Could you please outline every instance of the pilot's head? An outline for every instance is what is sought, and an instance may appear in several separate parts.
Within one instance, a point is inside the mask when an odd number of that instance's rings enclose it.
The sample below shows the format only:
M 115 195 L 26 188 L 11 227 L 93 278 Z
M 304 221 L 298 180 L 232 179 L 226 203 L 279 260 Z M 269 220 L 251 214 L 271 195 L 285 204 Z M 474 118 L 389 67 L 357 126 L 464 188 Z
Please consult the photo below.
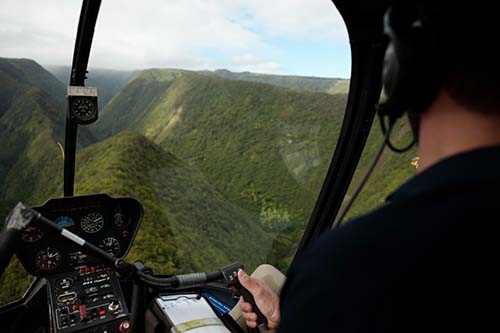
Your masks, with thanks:
M 445 0 L 402 0 L 393 2 L 385 16 L 384 29 L 390 40 L 384 66 L 384 86 L 389 102 L 398 107 L 416 114 L 425 112 L 438 95 L 444 91 L 456 102 L 472 111 L 485 114 L 500 113 L 500 54 L 498 50 L 498 27 L 494 2 L 481 0 L 468 2 Z

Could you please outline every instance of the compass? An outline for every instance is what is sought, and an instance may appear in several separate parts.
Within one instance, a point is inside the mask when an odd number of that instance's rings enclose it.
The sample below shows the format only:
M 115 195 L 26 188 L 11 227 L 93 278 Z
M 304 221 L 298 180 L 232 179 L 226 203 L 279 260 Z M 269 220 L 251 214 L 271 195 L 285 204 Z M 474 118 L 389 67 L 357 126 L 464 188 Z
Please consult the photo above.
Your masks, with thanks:
M 68 89 L 68 96 L 69 116 L 75 123 L 84 125 L 85 124 L 90 124 L 96 121 L 98 117 L 97 96 L 97 91 L 95 87 L 79 87 L 69 86 Z

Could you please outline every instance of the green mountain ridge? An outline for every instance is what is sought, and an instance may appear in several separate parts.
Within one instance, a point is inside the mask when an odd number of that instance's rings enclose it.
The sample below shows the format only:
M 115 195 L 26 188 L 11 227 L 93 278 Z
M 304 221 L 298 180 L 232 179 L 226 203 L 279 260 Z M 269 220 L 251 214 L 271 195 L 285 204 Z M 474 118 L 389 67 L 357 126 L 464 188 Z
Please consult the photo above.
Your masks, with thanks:
M 61 176 L 57 172 L 52 175 L 45 175 L 40 172 L 46 164 L 55 161 L 61 163 L 61 157 L 57 142 L 62 140 L 64 133 L 64 114 L 62 110 L 64 97 L 64 88 L 61 83 L 32 60 L 24 59 L 12 59 L 0 58 L 0 84 L 2 88 L 0 92 L 0 140 L 2 147 L 0 154 L 0 199 L 5 202 L 11 202 L 17 200 L 44 200 L 46 192 L 43 186 L 33 191 L 34 177 L 40 177 L 38 184 L 50 184 L 51 178 Z
M 115 196 L 132 196 L 138 198 L 145 207 L 145 218 L 130 256 L 151 263 L 156 272 L 190 271 L 209 270 L 205 263 L 212 262 L 217 266 L 236 260 L 238 255 L 230 250 L 234 248 L 245 252 L 241 245 L 245 240 L 260 245 L 258 249 L 252 248 L 251 253 L 255 260 L 248 263 L 251 267 L 265 260 L 265 244 L 270 242 L 270 238 L 255 221 L 255 215 L 234 205 L 217 191 L 196 168 L 186 164 L 138 133 L 124 131 L 115 136 L 83 149 L 78 156 L 78 169 L 75 186 L 77 194 L 106 193 Z M 162 246 L 176 250 L 162 253 Z M 219 244 L 216 248 L 212 244 Z
M 195 166 L 217 190 L 234 204 L 258 216 L 254 223 L 261 223 L 268 232 L 280 230 L 275 236 L 267 260 L 285 271 L 293 256 L 305 225 L 313 208 L 332 156 L 342 121 L 347 98 L 346 94 L 330 94 L 304 91 L 258 82 L 225 79 L 214 75 L 197 72 L 152 69 L 145 71 L 135 77 L 112 99 L 101 114 L 101 120 L 91 128 L 99 138 L 106 138 L 127 129 L 138 131 L 186 163 Z
M 47 194 L 52 193 L 53 179 L 61 176 L 62 166 L 62 156 L 57 145 L 58 139 L 62 137 L 63 130 L 54 120 L 58 115 L 58 109 L 45 94 L 36 88 L 26 90 L 25 95 L 21 95 L 8 111 L 4 113 L 0 120 L 4 127 L 0 134 L 0 141 L 4 146 L 0 155 L 0 161 L 5 171 L 0 180 L 1 187 L 0 192 L 0 197 L 9 202 L 17 200 L 27 200 L 31 202 L 40 202 L 45 199 Z M 53 165 L 59 168 L 53 168 L 53 173 L 47 174 L 44 169 L 49 165 Z
M 302 91 L 319 92 L 323 92 L 331 94 L 347 94 L 350 80 L 341 78 L 331 78 L 284 75 L 267 74 L 247 72 L 233 72 L 226 69 L 219 69 L 214 71 L 194 71 L 197 73 L 215 76 L 231 80 L 236 80 L 250 82 L 263 83 Z M 98 88 L 99 102 L 99 108 L 103 109 L 108 102 L 131 80 L 138 75 L 141 76 L 146 72 L 162 71 L 164 74 L 168 72 L 173 76 L 193 72 L 188 70 L 178 69 L 152 69 L 128 71 L 97 68 L 90 68 L 86 85 L 90 86 L 94 86 Z M 45 65 L 44 67 L 66 86 L 69 84 L 70 66 L 65 66 Z
M 246 72 L 236 73 L 223 68 L 212 72 L 207 70 L 203 73 L 211 74 L 228 79 L 270 84 L 283 87 L 290 88 L 302 91 L 334 93 L 348 93 L 348 79 L 336 78 L 308 77 L 304 76 L 284 75 L 265 74 Z
M 106 121 L 106 130 L 110 133 L 117 133 L 122 130 L 131 129 L 136 128 L 128 125 L 140 120 L 144 114 L 157 100 L 163 91 L 164 92 L 178 76 L 182 75 L 182 72 L 174 72 L 170 70 L 162 71 L 162 75 L 157 75 L 157 70 L 147 70 L 131 79 L 127 85 L 115 95 L 108 105 L 101 113 L 101 118 L 96 124 L 92 126 L 92 129 L 100 138 L 105 136 L 102 123 L 110 114 L 107 110 L 111 107 L 118 111 L 112 112 L 115 119 L 111 121 Z
M 47 72 L 44 68 L 34 61 L 29 59 L 0 58 L 0 117 L 3 111 L 7 110 L 11 104 L 24 90 L 35 87 L 46 93 L 53 98 L 60 108 L 64 105 L 64 100 L 66 92 L 65 88 L 54 76 Z
M 100 138 L 105 137 L 126 129 L 133 129 L 143 134 L 183 160 L 196 164 L 219 191 L 245 207 L 258 213 L 266 200 L 289 207 L 293 215 L 299 215 L 303 221 L 310 213 L 337 139 L 335 133 L 339 132 L 346 100 L 346 95 L 333 95 L 298 91 L 267 84 L 223 79 L 215 76 L 186 71 L 174 75 L 168 70 L 148 70 L 137 76 L 115 96 L 102 113 L 100 122 L 92 128 Z M 250 192 L 259 193 L 260 199 L 254 200 Z M 125 105 L 129 108 L 127 114 L 122 113 Z M 152 93 L 146 98 L 141 98 L 145 92 Z
M 54 187 L 52 180 L 62 176 L 62 156 L 58 143 L 64 143 L 65 101 L 65 88 L 57 79 L 34 61 L 26 59 L 14 59 L 0 58 L 0 115 L 0 140 L 2 147 L 0 154 L 0 200 L 9 202 L 23 200 L 36 204 L 45 201 L 47 197 Z M 88 128 L 81 128 L 79 135 L 81 145 L 86 145 L 96 140 Z M 43 171 L 47 165 L 58 165 L 51 168 L 53 174 L 48 174 Z

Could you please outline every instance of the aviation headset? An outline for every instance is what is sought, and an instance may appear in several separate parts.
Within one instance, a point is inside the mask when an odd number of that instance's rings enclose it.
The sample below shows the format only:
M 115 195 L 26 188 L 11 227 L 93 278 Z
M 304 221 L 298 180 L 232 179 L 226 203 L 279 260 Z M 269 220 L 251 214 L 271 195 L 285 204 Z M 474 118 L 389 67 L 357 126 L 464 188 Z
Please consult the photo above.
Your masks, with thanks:
M 390 118 L 396 119 L 402 116 L 405 112 L 409 112 L 410 117 L 425 111 L 437 94 L 441 85 L 441 81 L 439 77 L 439 58 L 434 52 L 437 47 L 435 37 L 432 33 L 432 26 L 422 13 L 417 6 L 413 6 L 404 3 L 404 8 L 393 6 L 388 9 L 384 17 L 384 33 L 390 38 L 385 54 L 382 76 L 383 85 L 387 100 L 383 103 L 383 107 L 379 109 L 379 113 Z
M 385 145 L 395 152 L 404 152 L 410 149 L 418 140 L 418 134 L 419 114 L 426 110 L 439 91 L 442 83 L 441 61 L 439 52 L 433 53 L 438 47 L 435 36 L 432 32 L 432 25 L 419 8 L 406 3 L 401 7 L 394 6 L 388 9 L 384 16 L 384 33 L 390 38 L 386 49 L 382 74 L 382 81 L 387 99 L 378 106 L 378 113 L 384 135 L 384 140 L 365 175 L 333 225 L 333 228 L 339 227 L 373 171 L 382 154 Z M 414 139 L 407 147 L 397 148 L 390 142 L 390 134 L 395 121 L 406 112 L 408 113 L 413 132 Z M 389 125 L 385 125 L 385 117 L 389 118 Z

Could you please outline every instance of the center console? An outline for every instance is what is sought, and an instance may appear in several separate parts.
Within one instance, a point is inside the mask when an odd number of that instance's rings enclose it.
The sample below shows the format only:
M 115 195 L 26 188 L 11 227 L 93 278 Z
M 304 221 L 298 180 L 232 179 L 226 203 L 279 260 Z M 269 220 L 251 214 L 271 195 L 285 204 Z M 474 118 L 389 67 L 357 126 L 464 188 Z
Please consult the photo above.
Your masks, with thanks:
M 66 273 L 48 278 L 48 288 L 50 307 L 50 313 L 53 332 L 128 332 L 131 326 L 129 313 L 119 282 L 115 273 L 105 266 L 90 266 L 71 273 Z

